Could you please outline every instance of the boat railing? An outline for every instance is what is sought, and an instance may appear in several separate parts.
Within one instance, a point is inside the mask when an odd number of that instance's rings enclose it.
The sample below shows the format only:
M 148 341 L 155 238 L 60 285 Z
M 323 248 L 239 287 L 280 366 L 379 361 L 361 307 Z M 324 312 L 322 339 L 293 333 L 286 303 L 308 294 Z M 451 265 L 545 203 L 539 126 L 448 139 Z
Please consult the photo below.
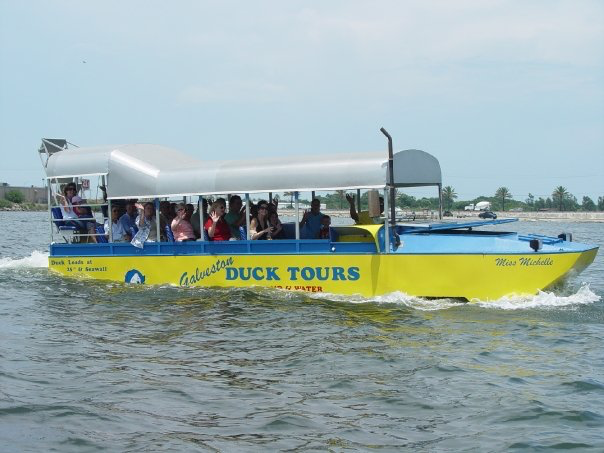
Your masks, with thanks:
M 206 254 L 220 256 L 247 255 L 270 255 L 339 254 L 352 254 L 356 255 L 376 253 L 376 244 L 372 242 L 333 242 L 328 239 L 296 240 L 283 239 L 268 241 L 247 240 L 237 241 L 198 241 L 176 242 L 145 242 L 142 248 L 136 247 L 128 242 L 84 243 L 52 243 L 51 248 L 51 256 L 118 256 L 195 255 Z

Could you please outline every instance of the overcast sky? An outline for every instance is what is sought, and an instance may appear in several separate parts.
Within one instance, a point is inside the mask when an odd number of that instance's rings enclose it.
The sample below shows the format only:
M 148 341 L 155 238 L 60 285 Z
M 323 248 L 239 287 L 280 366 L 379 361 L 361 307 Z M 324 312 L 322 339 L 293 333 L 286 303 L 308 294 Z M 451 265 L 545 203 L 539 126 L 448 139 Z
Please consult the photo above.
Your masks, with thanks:
M 579 198 L 604 196 L 604 2 L 587 0 L 499 1 L 495 0 L 341 1 L 61 1 L 0 0 L 0 134 L 2 138 L 0 180 L 13 185 L 40 185 L 43 173 L 36 151 L 41 137 L 64 138 L 81 146 L 128 143 L 159 143 L 207 159 L 242 158 L 327 153 L 388 150 L 378 128 L 385 127 L 393 136 L 396 149 L 418 148 L 435 155 L 441 163 L 444 185 L 453 185 L 461 200 L 494 193 L 499 186 L 507 186 L 516 199 L 524 200 L 529 193 L 546 197 L 560 184 Z

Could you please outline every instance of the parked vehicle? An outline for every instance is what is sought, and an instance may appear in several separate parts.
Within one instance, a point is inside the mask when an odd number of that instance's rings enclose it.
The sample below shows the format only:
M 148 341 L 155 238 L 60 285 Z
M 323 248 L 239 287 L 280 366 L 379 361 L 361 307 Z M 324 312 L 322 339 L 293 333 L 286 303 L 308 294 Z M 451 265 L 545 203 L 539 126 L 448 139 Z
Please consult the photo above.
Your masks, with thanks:
M 497 216 L 494 212 L 490 211 L 484 211 L 479 214 L 479 217 L 483 219 L 496 219 L 497 217 Z

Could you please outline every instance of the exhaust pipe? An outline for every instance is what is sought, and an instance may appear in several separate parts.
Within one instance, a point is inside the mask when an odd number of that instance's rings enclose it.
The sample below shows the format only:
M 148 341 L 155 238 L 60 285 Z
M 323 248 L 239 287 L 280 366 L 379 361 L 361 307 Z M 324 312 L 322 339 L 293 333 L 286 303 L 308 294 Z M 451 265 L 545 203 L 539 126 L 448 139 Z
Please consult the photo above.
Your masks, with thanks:
M 388 183 L 390 187 L 389 196 L 390 213 L 391 225 L 392 231 L 395 238 L 395 244 L 397 248 L 400 244 L 400 238 L 396 232 L 395 201 L 394 180 L 393 157 L 393 149 L 392 138 L 385 128 L 381 127 L 380 130 L 388 139 L 388 159 L 389 179 Z

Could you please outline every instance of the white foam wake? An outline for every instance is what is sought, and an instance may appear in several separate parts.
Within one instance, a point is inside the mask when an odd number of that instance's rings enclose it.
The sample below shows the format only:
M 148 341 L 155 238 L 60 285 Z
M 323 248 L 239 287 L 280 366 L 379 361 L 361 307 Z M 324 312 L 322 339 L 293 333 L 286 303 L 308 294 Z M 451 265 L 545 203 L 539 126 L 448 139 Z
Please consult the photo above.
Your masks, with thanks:
M 388 294 L 368 298 L 357 295 L 348 296 L 325 293 L 313 293 L 308 295 L 313 298 L 350 303 L 363 303 L 392 304 L 403 305 L 415 309 L 423 311 L 429 311 L 442 310 L 461 305 L 462 302 L 451 299 L 441 298 L 443 299 L 428 299 L 412 296 L 405 293 L 396 291 Z
M 510 296 L 501 298 L 495 301 L 473 301 L 471 302 L 486 308 L 491 308 L 507 310 L 529 309 L 540 308 L 554 308 L 589 304 L 597 302 L 601 300 L 601 296 L 593 292 L 587 284 L 584 284 L 576 293 L 568 295 L 558 295 L 552 292 L 547 292 L 541 291 L 537 294 L 532 296 Z
M 492 301 L 473 300 L 467 305 L 493 309 L 512 310 L 554 308 L 590 304 L 601 300 L 601 296 L 595 293 L 585 284 L 576 293 L 568 295 L 558 295 L 552 292 L 543 292 L 530 296 L 508 296 Z M 347 296 L 325 293 L 318 293 L 308 294 L 312 298 L 351 303 L 397 304 L 423 311 L 445 310 L 454 307 L 461 307 L 467 304 L 458 300 L 446 298 L 436 299 L 427 299 L 413 296 L 400 292 L 394 292 L 385 295 L 366 298 L 359 296 Z
M 44 268 L 48 267 L 48 259 L 49 255 L 47 252 L 33 251 L 30 256 L 21 258 L 14 258 L 6 257 L 0 258 L 0 269 L 23 268 Z

